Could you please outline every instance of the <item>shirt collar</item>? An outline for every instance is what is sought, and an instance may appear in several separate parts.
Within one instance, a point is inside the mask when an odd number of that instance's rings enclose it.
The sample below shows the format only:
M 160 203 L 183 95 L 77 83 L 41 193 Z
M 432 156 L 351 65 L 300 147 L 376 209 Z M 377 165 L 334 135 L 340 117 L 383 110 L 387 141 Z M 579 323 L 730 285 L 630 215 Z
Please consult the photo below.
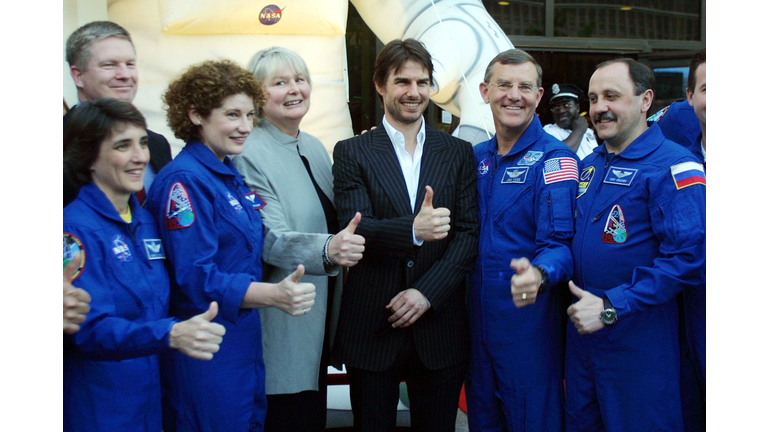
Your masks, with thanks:
M 393 127 L 387 120 L 386 115 L 384 115 L 382 123 L 384 128 L 390 140 L 394 145 L 398 145 L 404 148 L 405 144 L 405 139 L 404 134 Z M 422 115 L 421 119 L 421 124 L 418 132 L 416 138 L 417 143 L 417 147 L 423 147 L 425 140 L 425 121 Z

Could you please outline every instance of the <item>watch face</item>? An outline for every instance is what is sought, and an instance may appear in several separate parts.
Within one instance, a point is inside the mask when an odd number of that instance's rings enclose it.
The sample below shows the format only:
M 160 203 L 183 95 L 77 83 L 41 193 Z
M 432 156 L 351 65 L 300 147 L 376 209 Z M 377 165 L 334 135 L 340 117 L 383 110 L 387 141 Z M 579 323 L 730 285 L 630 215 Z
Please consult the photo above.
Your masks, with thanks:
M 615 323 L 617 319 L 617 314 L 615 310 L 613 309 L 604 309 L 601 314 L 600 317 L 601 322 L 606 325 L 611 325 Z

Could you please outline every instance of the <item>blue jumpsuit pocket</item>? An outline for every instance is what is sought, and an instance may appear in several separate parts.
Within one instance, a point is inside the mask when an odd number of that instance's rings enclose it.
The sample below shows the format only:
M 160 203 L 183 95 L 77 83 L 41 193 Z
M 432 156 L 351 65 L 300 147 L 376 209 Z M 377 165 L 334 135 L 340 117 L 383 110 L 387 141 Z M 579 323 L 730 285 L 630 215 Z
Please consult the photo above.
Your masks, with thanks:
M 551 190 L 548 199 L 550 210 L 550 221 L 553 228 L 554 232 L 565 234 L 570 236 L 574 231 L 575 215 L 572 205 L 572 191 L 564 188 L 559 188 Z

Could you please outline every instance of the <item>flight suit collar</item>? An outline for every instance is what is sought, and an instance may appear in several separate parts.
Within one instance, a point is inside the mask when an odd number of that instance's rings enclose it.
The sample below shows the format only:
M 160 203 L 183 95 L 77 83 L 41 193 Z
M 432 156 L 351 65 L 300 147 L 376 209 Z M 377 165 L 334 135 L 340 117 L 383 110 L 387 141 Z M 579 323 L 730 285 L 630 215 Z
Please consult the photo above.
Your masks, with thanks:
M 637 138 L 623 151 L 616 156 L 626 159 L 635 160 L 644 158 L 656 150 L 662 143 L 666 139 L 657 123 L 654 123 L 642 134 Z M 609 157 L 609 152 L 604 142 L 601 146 L 597 147 L 594 151 L 602 154 L 606 157 Z

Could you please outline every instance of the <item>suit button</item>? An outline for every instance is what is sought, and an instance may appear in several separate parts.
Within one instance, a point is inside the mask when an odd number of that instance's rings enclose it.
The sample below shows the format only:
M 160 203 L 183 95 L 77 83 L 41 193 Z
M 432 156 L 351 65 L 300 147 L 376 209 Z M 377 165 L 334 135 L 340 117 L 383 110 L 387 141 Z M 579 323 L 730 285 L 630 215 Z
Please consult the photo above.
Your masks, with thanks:
M 408 268 L 412 268 L 414 266 L 414 262 L 411 260 L 409 260 L 406 264 Z

